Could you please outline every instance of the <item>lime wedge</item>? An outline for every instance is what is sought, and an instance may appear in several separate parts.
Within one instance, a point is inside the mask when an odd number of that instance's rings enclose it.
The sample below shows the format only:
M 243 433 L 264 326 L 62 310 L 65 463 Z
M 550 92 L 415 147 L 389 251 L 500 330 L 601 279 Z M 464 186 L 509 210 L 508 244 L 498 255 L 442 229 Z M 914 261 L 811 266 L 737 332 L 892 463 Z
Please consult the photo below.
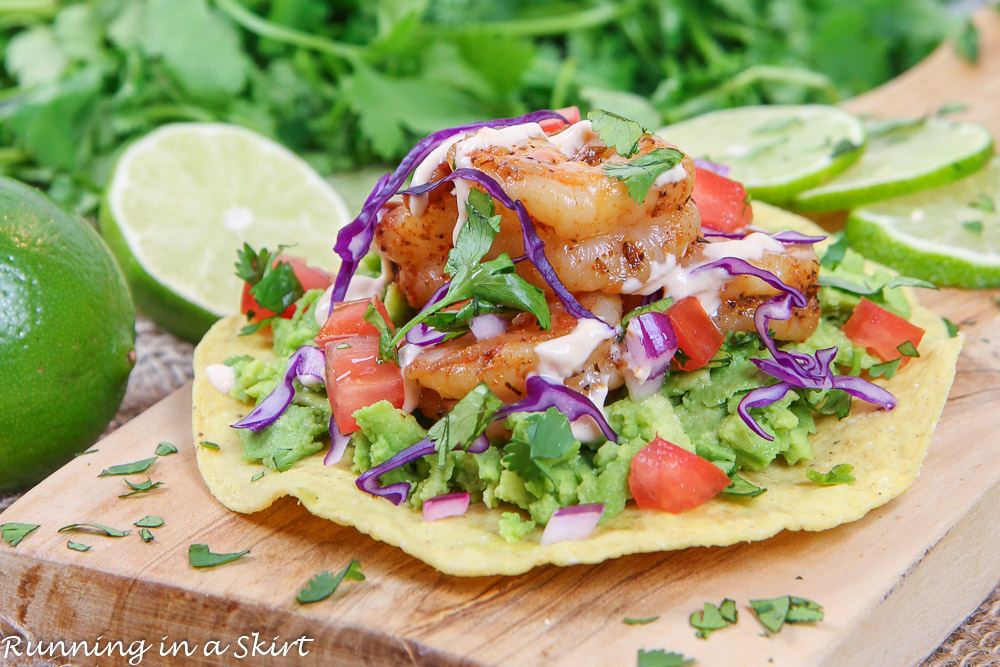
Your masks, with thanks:
M 994 157 L 987 166 L 975 174 L 945 186 L 891 199 L 853 210 L 848 219 L 846 232 L 851 245 L 864 255 L 912 276 L 939 284 L 975 288 L 1000 286 L 1000 157 Z
M 800 193 L 791 204 L 796 209 L 807 211 L 825 211 L 845 209 L 949 183 L 980 169 L 989 160 L 993 147 L 992 135 L 985 127 L 976 124 L 947 121 L 939 118 L 927 118 L 918 121 L 902 122 L 889 122 L 870 128 L 868 147 L 861 159 L 831 181 L 813 189 Z
M 280 244 L 293 246 L 288 253 L 304 257 L 310 264 L 333 271 L 339 262 L 331 248 L 338 230 L 349 218 L 339 193 L 306 163 L 278 143 L 243 128 L 222 124 L 184 123 L 164 126 L 131 144 L 117 160 L 100 214 L 100 229 L 125 273 L 137 306 L 165 329 L 190 340 L 197 340 L 218 317 L 238 312 L 241 283 L 233 273 L 237 250 L 244 242 L 273 249 Z
M 657 134 L 692 156 L 729 166 L 732 179 L 742 182 L 753 197 L 767 202 L 780 203 L 788 200 L 798 193 L 821 183 L 847 168 L 861 155 L 866 139 L 865 127 L 856 117 L 835 107 L 819 105 L 774 105 L 742 107 L 714 112 L 657 130 Z

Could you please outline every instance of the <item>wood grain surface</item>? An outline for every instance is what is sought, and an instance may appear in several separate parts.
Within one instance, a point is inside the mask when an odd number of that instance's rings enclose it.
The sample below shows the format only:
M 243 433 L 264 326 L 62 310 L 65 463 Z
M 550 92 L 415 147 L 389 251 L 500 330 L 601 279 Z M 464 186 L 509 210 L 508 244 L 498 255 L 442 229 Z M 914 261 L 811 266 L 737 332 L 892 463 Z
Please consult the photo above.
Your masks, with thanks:
M 761 543 L 631 556 L 592 566 L 540 567 L 518 577 L 455 578 L 443 575 L 395 549 L 311 515 L 288 498 L 253 516 L 231 514 L 210 497 L 197 472 L 190 429 L 189 389 L 181 390 L 99 443 L 99 452 L 76 458 L 0 515 L 0 521 L 42 524 L 15 549 L 0 544 L 0 636 L 0 664 L 35 664 L 36 659 L 3 654 L 16 641 L 122 641 L 126 651 L 142 640 L 150 647 L 139 664 L 412 664 L 635 665 L 637 649 L 665 648 L 697 658 L 701 665 L 906 665 L 925 657 L 996 586 L 1000 571 L 1000 421 L 1000 311 L 991 291 L 944 290 L 920 295 L 925 303 L 962 326 L 969 342 L 960 359 L 956 381 L 920 477 L 908 493 L 857 522 L 822 533 L 785 533 Z M 849 104 L 851 110 L 913 115 L 954 101 L 970 104 L 966 113 L 1000 133 L 1000 114 L 977 97 L 993 89 L 992 102 L 1000 98 L 1000 16 L 982 13 L 984 65 L 970 69 L 944 46 L 917 70 Z M 748 599 L 796 594 L 822 602 L 827 620 L 765 637 L 748 607 Z M 165 486 L 141 497 L 118 499 L 127 489 L 121 478 L 96 476 L 106 466 L 149 457 L 163 439 L 177 444 L 180 453 L 159 459 L 147 473 Z M 345 582 L 331 599 L 306 607 L 294 602 L 295 593 L 315 572 L 341 569 L 352 557 L 360 559 L 367 581 Z M 706 640 L 696 639 L 687 617 L 707 600 L 718 604 L 724 596 L 737 599 L 741 621 Z M 251 549 L 245 559 L 213 569 L 197 570 L 188 565 L 187 550 L 191 543 L 207 543 L 216 553 Z M 97 522 L 133 532 L 122 538 L 56 531 L 74 522 Z M 133 523 L 150 513 L 166 519 L 151 543 L 143 544 Z M 262 651 L 305 637 L 286 657 L 250 654 L 255 636 Z M 129 665 L 129 657 L 75 657 L 72 664 Z M 159 654 L 181 640 L 195 652 L 182 660 Z M 648 625 L 624 625 L 624 617 L 660 616 Z M 93 546 L 86 554 L 66 549 L 67 538 Z M 213 640 L 230 647 L 220 656 L 204 655 Z

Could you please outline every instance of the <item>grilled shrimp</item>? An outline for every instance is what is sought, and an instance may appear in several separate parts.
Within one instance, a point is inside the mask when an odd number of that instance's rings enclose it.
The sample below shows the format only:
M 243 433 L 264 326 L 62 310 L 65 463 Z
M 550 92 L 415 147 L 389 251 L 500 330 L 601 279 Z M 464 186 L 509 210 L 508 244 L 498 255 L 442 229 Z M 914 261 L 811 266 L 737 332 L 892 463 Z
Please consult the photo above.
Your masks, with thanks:
M 548 302 L 553 321 L 551 330 L 545 331 L 539 328 L 533 315 L 522 313 L 515 317 L 505 333 L 479 342 L 472 334 L 425 349 L 404 367 L 404 377 L 417 383 L 422 389 L 420 405 L 433 411 L 445 399 L 458 399 L 466 395 L 480 382 L 485 382 L 496 395 L 507 404 L 523 398 L 527 377 L 539 371 L 539 359 L 535 349 L 537 344 L 570 334 L 577 325 L 577 320 L 566 313 L 558 301 Z M 622 381 L 617 369 L 617 363 L 610 354 L 611 340 L 602 342 L 566 382 L 569 387 L 581 386 L 590 377 L 601 375 L 610 378 L 611 389 L 620 386 Z M 621 300 L 617 296 L 586 294 L 578 297 L 584 306 L 612 322 L 621 318 Z

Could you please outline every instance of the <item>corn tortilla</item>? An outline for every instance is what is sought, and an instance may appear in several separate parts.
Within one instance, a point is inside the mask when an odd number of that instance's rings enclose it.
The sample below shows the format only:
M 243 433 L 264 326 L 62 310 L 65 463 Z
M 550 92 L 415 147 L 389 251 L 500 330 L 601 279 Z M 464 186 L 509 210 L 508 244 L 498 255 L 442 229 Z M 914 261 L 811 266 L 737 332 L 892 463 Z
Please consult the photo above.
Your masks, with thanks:
M 490 510 L 477 503 L 463 516 L 425 523 L 421 513 L 360 491 L 355 485 L 350 450 L 337 466 L 323 466 L 323 451 L 299 461 L 284 473 L 269 472 L 251 483 L 262 466 L 243 461 L 241 439 L 231 426 L 252 408 L 216 390 L 206 378 L 205 367 L 238 354 L 273 359 L 269 335 L 237 336 L 243 319 L 231 316 L 216 323 L 196 349 L 194 358 L 193 423 L 194 441 L 209 440 L 219 445 L 219 451 L 197 447 L 197 464 L 210 491 L 226 508 L 243 513 L 258 512 L 287 494 L 295 497 L 313 514 L 356 529 L 380 541 L 392 544 L 444 573 L 461 576 L 516 575 L 542 564 L 567 565 L 598 562 L 633 553 L 681 549 L 694 546 L 720 546 L 765 539 L 783 530 L 822 531 L 857 519 L 903 493 L 917 477 L 953 381 L 963 336 L 949 338 L 942 320 L 914 302 L 912 321 L 927 331 L 919 347 L 920 356 L 887 381 L 877 380 L 899 399 L 894 411 L 876 410 L 858 401 L 848 418 L 818 417 L 816 434 L 811 437 L 814 459 L 792 466 L 776 463 L 759 472 L 743 471 L 742 476 L 768 491 L 753 499 L 736 501 L 717 498 L 682 514 L 640 510 L 631 502 L 620 515 L 599 525 L 588 539 L 540 546 L 541 528 L 513 545 L 499 536 L 498 523 L 503 508 Z M 757 203 L 755 223 L 763 227 L 821 233 L 817 227 L 797 216 Z M 856 481 L 853 485 L 819 486 L 805 479 L 806 467 L 824 471 L 840 463 L 853 464 Z

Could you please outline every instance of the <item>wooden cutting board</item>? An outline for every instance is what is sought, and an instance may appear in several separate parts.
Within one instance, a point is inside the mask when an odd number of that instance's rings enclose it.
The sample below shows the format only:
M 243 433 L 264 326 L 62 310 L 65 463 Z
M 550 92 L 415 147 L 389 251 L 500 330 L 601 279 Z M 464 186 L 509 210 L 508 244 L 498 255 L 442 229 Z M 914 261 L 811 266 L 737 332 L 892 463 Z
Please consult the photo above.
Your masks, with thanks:
M 943 291 L 923 293 L 924 302 L 961 325 L 968 338 L 956 381 L 921 475 L 908 493 L 857 522 L 818 534 L 786 532 L 762 543 L 631 556 L 592 566 L 541 567 L 518 577 L 457 578 L 443 575 L 393 548 L 311 515 L 288 498 L 255 515 L 231 514 L 210 497 L 197 473 L 190 429 L 190 390 L 182 389 L 99 443 L 97 453 L 76 458 L 0 515 L 0 521 L 42 524 L 15 549 L 0 544 L 0 637 L 0 664 L 35 664 L 5 651 L 17 641 L 87 641 L 102 657 L 75 657 L 73 664 L 129 664 L 119 648 L 108 658 L 108 640 L 123 640 L 125 652 L 149 646 L 140 665 L 181 664 L 160 650 L 191 650 L 184 664 L 565 664 L 635 664 L 637 649 L 665 648 L 697 658 L 701 665 L 905 665 L 925 657 L 995 587 L 1000 572 L 1000 414 L 1000 314 L 994 292 Z M 853 110 L 913 115 L 956 101 L 970 104 L 965 116 L 984 122 L 1000 135 L 1000 115 L 991 104 L 1000 98 L 1000 16 L 983 13 L 983 65 L 971 69 L 944 46 L 915 71 L 847 105 Z M 764 637 L 747 600 L 787 594 L 818 600 L 826 609 L 824 623 L 786 627 L 779 635 Z M 181 452 L 158 460 L 148 473 L 165 485 L 145 496 L 118 499 L 127 489 L 121 479 L 96 477 L 107 466 L 149 457 L 163 440 L 175 443 Z M 341 569 L 352 557 L 361 560 L 366 582 L 346 582 L 330 600 L 304 607 L 294 601 L 295 592 L 316 572 Z M 741 622 L 702 641 L 695 638 L 687 616 L 707 601 L 718 603 L 726 596 L 738 600 Z M 186 552 L 191 543 L 207 543 L 217 553 L 251 549 L 243 560 L 206 571 L 190 568 Z M 55 530 L 74 522 L 94 522 L 134 531 L 123 539 Z M 166 520 L 149 545 L 142 542 L 133 523 L 149 514 Z M 66 549 L 67 537 L 93 546 L 86 554 Z M 624 617 L 660 617 L 648 625 L 624 625 Z M 287 657 L 273 657 L 276 636 L 278 650 L 289 641 Z

